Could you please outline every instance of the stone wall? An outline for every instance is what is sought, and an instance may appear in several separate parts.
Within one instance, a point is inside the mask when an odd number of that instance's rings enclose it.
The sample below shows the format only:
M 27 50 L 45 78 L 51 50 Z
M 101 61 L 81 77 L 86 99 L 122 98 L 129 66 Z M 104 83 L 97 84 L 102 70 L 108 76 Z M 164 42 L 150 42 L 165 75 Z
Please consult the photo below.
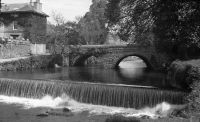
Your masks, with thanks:
M 13 58 L 21 57 L 25 57 L 30 55 L 30 43 L 26 43 L 22 44 L 18 43 L 19 44 L 13 43 L 12 44 L 2 45 L 0 47 L 0 59 Z
M 23 59 L 15 60 L 16 61 L 11 61 L 0 63 L 0 70 L 3 71 L 15 71 L 22 70 L 37 69 L 41 69 L 54 67 L 54 65 L 59 63 L 59 62 L 57 63 L 57 60 L 54 59 L 55 56 L 49 55 L 42 55 L 38 56 L 34 56 Z
M 31 54 L 36 55 L 42 55 L 47 53 L 46 50 L 46 44 L 31 44 L 30 46 L 31 50 Z

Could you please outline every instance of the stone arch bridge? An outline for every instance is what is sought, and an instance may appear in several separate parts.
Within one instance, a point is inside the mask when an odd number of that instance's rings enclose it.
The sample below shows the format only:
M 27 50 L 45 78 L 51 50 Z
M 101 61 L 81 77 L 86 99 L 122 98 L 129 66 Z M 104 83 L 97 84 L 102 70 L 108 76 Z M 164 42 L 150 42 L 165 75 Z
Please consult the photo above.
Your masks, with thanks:
M 130 45 L 132 46 L 126 45 L 101 45 L 83 45 L 81 46 L 69 46 L 70 53 L 67 53 L 69 54 L 65 56 L 65 62 L 68 62 L 68 65 L 71 66 L 84 66 L 84 63 L 89 57 L 94 56 L 98 58 L 97 64 L 105 68 L 117 68 L 119 63 L 125 58 L 129 56 L 136 56 L 142 59 L 146 64 L 148 68 L 157 70 L 163 68 L 163 65 L 167 63 L 166 57 L 162 56 L 163 55 L 158 55 L 158 53 L 156 53 L 155 49 L 151 47 L 144 47 L 136 45 Z

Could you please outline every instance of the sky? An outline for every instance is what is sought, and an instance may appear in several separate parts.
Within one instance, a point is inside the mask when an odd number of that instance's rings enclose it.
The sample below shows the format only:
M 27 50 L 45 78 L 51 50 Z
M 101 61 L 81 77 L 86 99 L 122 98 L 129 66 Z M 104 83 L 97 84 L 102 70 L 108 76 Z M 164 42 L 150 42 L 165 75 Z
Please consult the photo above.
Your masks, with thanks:
M 78 16 L 82 16 L 87 12 L 89 11 L 89 8 L 92 2 L 92 0 L 40 0 L 41 4 L 42 2 L 43 12 L 44 12 L 50 16 L 47 20 L 53 23 L 53 20 L 51 16 L 52 16 L 52 12 L 55 11 L 55 13 L 61 14 L 65 19 L 65 20 L 69 21 L 73 21 Z M 4 3 L 8 4 L 11 3 L 28 3 L 31 1 L 29 0 L 1 0 L 3 4 Z M 33 2 L 36 0 L 32 0 Z

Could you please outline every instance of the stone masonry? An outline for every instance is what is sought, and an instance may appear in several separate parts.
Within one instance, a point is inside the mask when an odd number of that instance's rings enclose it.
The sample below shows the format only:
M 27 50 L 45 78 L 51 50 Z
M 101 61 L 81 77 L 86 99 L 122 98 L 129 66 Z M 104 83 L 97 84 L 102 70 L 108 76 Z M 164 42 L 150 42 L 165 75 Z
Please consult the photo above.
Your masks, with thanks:
M 132 46 L 124 45 L 117 45 L 113 46 L 107 45 L 87 45 L 89 46 L 84 45 L 82 46 L 70 46 L 70 53 L 68 53 L 65 57 L 69 64 L 67 65 L 72 66 L 84 66 L 84 62 L 90 57 L 93 56 L 98 57 L 98 65 L 99 65 L 105 68 L 117 68 L 119 63 L 125 58 L 129 56 L 136 56 L 142 59 L 146 64 L 149 69 L 153 69 L 158 70 L 162 68 L 164 64 L 168 63 L 168 60 L 165 60 L 168 58 L 161 58 L 161 55 L 157 55 L 159 54 L 151 47 L 143 47 L 136 45 L 130 45 Z

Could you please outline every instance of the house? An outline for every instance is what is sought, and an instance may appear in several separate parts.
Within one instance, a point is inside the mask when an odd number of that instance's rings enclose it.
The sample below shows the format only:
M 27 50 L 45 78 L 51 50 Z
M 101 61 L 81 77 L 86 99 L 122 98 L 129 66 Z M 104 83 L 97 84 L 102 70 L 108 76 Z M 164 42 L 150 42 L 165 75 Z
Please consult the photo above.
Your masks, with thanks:
M 32 2 L 32 0 L 29 1 L 31 2 L 27 3 L 7 4 L 3 4 L 0 15 L 0 37 L 4 38 L 23 39 L 28 39 L 33 43 L 43 43 L 44 39 L 45 40 L 47 24 L 47 19 L 48 15 L 43 12 L 42 9 L 42 3 L 40 3 L 40 0 L 36 0 L 35 2 Z

